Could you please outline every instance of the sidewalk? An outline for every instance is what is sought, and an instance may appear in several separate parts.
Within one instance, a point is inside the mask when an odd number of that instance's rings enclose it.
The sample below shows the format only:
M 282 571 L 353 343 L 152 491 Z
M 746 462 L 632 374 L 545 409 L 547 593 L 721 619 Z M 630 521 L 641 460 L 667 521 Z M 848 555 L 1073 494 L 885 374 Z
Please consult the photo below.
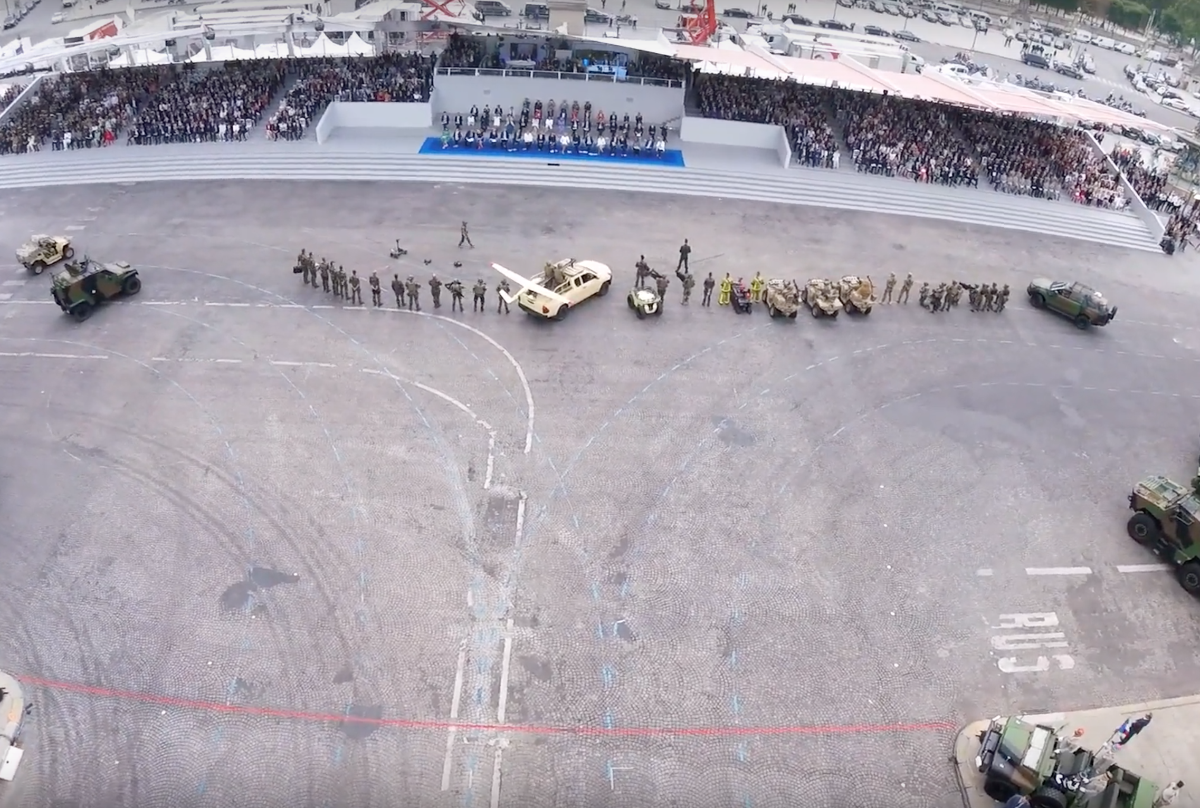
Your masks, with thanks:
M 1169 700 L 1056 714 L 1025 716 L 1032 723 L 1063 728 L 1065 735 L 1070 735 L 1078 728 L 1084 729 L 1081 745 L 1092 750 L 1102 745 L 1126 718 L 1153 712 L 1152 723 L 1115 756 L 1117 764 L 1151 780 L 1161 788 L 1174 781 L 1182 780 L 1187 784 L 1170 808 L 1200 808 L 1200 770 L 1197 766 L 1197 756 L 1200 751 L 1200 695 Z M 955 766 L 966 808 L 998 808 L 999 804 L 982 792 L 982 779 L 975 768 L 974 759 L 979 749 L 978 735 L 989 726 L 989 719 L 969 723 L 957 736 L 951 761 Z

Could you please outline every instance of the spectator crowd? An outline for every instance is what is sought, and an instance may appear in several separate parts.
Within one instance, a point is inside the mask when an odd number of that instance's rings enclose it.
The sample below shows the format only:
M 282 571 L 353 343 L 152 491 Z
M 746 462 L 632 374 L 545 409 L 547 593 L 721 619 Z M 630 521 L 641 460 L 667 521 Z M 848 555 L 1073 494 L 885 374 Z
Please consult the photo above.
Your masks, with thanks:
M 601 53 L 572 52 L 569 57 L 559 57 L 556 51 L 547 51 L 546 46 L 539 46 L 520 41 L 497 43 L 497 48 L 490 53 L 484 44 L 484 38 L 454 33 L 450 37 L 439 61 L 439 67 L 453 69 L 515 69 L 565 73 L 596 72 L 610 65 L 623 68 L 626 77 L 684 82 L 688 76 L 687 63 L 654 53 L 639 53 L 636 58 L 617 62 L 609 55 Z

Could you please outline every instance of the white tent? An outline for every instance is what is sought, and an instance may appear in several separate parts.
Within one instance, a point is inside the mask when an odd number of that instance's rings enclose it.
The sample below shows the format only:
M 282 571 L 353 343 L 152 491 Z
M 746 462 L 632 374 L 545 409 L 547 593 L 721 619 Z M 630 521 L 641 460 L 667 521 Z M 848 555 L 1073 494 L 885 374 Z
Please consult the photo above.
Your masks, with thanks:
M 256 54 L 253 50 L 237 48 L 233 46 L 210 46 L 211 60 L 216 61 L 247 60 L 256 58 Z M 203 49 L 188 60 L 192 62 L 202 62 L 210 60 Z
M 256 58 L 269 59 L 288 58 L 288 50 L 286 44 L 276 43 L 260 45 L 254 49 Z
M 123 52 L 109 61 L 109 66 L 114 68 L 118 67 L 141 66 L 168 64 L 172 62 L 172 57 L 168 54 L 155 51 L 151 49 L 138 49 L 132 51 L 132 60 L 129 54 Z
M 322 57 L 326 56 L 333 57 L 346 56 L 348 53 L 346 46 L 336 44 L 323 33 L 322 33 L 310 48 L 298 49 L 300 55 L 314 57 Z
M 375 47 L 366 42 L 355 31 L 346 41 L 345 46 L 349 55 L 356 56 L 375 56 Z

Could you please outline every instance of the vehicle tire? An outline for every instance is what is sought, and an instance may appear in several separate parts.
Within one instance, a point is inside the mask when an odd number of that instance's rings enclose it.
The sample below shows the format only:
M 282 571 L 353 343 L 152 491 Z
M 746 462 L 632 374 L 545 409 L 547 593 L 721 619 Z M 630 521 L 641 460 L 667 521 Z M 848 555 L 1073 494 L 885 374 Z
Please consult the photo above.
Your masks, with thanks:
M 766 304 L 766 308 L 768 313 L 771 318 L 775 318 L 778 316 L 778 312 L 770 304 Z
M 91 303 L 85 302 L 80 302 L 73 307 L 70 312 L 73 318 L 78 322 L 82 322 L 88 319 L 94 311 L 94 307 Z
M 628 305 L 630 309 L 636 309 L 635 303 L 631 297 L 628 297 L 627 300 Z
M 1039 308 L 1037 309 L 1045 308 L 1046 302 L 1044 296 L 1040 293 L 1033 293 L 1030 297 L 1030 301 L 1034 308 Z
M 1152 546 L 1157 542 L 1160 536 L 1160 530 L 1156 521 L 1146 513 L 1139 512 L 1134 514 L 1127 523 L 1127 533 L 1137 543 L 1144 546 Z
M 562 305 L 558 310 L 555 315 L 554 320 L 561 321 L 566 319 L 569 313 L 570 309 L 569 305 Z
M 1086 316 L 1082 315 L 1078 315 L 1073 321 L 1077 329 L 1082 330 L 1087 330 L 1090 326 L 1090 322 Z
M 810 307 L 810 311 L 814 319 L 819 317 L 819 313 L 818 308 L 814 306 Z
M 660 303 L 658 307 L 655 309 L 654 314 L 656 316 L 661 316 L 663 309 L 661 303 Z
M 1029 800 L 1034 808 L 1067 808 L 1068 804 L 1068 798 L 1066 794 L 1052 785 L 1046 784 L 1036 790 Z
M 46 265 L 42 262 L 38 261 L 33 263 L 29 268 L 31 272 L 35 275 L 41 275 L 44 271 L 46 269 Z
M 601 286 L 598 293 L 599 296 L 605 296 L 609 292 L 611 281 L 604 281 Z
M 69 260 L 73 258 L 75 254 L 74 247 L 69 246 L 64 249 L 63 255 L 64 259 Z
M 1002 780 L 988 778 L 985 782 L 983 789 L 986 795 L 997 802 L 1004 803 L 1019 793 L 1018 789 L 1010 783 Z
M 868 307 L 862 311 L 862 316 L 866 316 L 870 315 L 873 309 L 872 307 Z
M 636 315 L 639 320 L 645 319 L 646 315 L 643 309 L 637 308 L 636 311 Z
M 1176 571 L 1177 579 L 1182 588 L 1190 594 L 1196 596 L 1200 596 L 1200 562 L 1193 560 L 1179 566 Z
M 796 319 L 798 314 L 798 311 L 794 311 L 788 315 L 789 320 L 790 319 Z
M 130 296 L 136 295 L 141 291 L 142 285 L 139 277 L 135 275 L 130 277 L 125 280 L 122 286 L 122 290 L 125 295 Z

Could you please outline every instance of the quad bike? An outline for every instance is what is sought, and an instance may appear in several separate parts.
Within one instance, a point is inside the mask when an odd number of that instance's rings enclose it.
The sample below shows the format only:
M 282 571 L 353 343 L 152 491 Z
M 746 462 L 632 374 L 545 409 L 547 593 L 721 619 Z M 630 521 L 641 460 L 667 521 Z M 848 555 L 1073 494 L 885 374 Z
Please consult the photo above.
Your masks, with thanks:
M 390 258 L 397 259 L 408 255 L 408 251 L 400 246 L 398 238 L 396 241 L 396 245 L 389 253 Z
M 749 314 L 752 312 L 751 303 L 749 292 L 744 284 L 739 283 L 732 286 L 731 299 L 731 306 L 736 314 Z

